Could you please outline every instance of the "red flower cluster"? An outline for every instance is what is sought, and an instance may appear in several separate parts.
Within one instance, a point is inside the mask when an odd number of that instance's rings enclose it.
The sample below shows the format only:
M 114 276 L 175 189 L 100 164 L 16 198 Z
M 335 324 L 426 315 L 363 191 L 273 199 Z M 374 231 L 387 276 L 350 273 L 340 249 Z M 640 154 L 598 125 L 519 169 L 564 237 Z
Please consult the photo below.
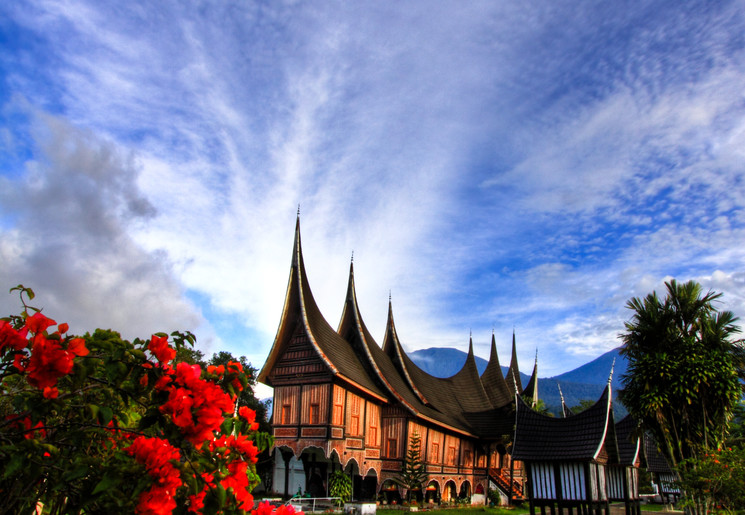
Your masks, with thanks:
M 160 438 L 149 438 L 141 436 L 135 439 L 125 452 L 134 457 L 137 462 L 145 466 L 149 475 L 153 478 L 153 484 L 150 489 L 142 493 L 135 513 L 146 515 L 162 515 L 171 514 L 177 506 L 175 499 L 176 491 L 182 484 L 179 470 L 171 463 L 178 460 L 180 456 L 179 450 Z
M 276 508 L 267 501 L 263 501 L 258 505 L 257 509 L 251 511 L 251 515 L 302 515 L 303 512 L 296 512 L 292 505 L 282 505 Z
M 223 479 L 221 483 L 226 490 L 232 487 L 239 509 L 248 510 L 253 506 L 254 499 L 250 491 L 250 486 L 248 478 L 248 466 L 246 462 L 242 461 L 233 461 L 227 465 L 229 476 Z
M 92 425 L 84 419 L 79 425 L 92 430 L 92 442 L 100 446 L 99 452 L 108 457 L 126 454 L 145 468 L 153 484 L 138 496 L 136 514 L 168 515 L 178 509 L 198 513 L 204 509 L 205 499 L 209 492 L 221 487 L 229 494 L 218 502 L 226 507 L 250 511 L 254 501 L 251 491 L 256 477 L 255 470 L 259 449 L 249 436 L 237 430 L 257 431 L 256 413 L 245 405 L 236 412 L 246 423 L 236 421 L 233 435 L 221 435 L 220 429 L 226 417 L 234 413 L 236 393 L 242 390 L 246 381 L 241 363 L 232 361 L 225 365 L 209 366 L 203 376 L 201 366 L 180 363 L 175 366 L 169 364 L 176 356 L 176 350 L 168 344 L 168 337 L 153 335 L 150 342 L 130 344 L 129 355 L 142 365 L 139 375 L 133 374 L 134 394 L 146 396 L 146 403 L 167 401 L 158 408 L 193 446 L 174 447 L 166 438 L 137 436 L 132 429 L 119 426 L 118 414 L 95 405 L 89 407 L 93 417 Z M 32 403 L 38 399 L 35 388 L 40 390 L 45 398 L 58 398 L 58 380 L 73 371 L 75 358 L 90 354 L 84 339 L 64 337 L 69 328 L 37 312 L 25 319 L 23 327 L 17 330 L 10 322 L 0 320 L 0 357 L 7 366 L 10 362 L 32 387 L 24 389 Z M 24 414 L 6 418 L 6 427 L 13 429 L 13 437 L 19 439 L 53 439 L 60 426 Z M 276 508 L 264 502 L 252 515 L 295 515 L 291 507 Z M 85 378 L 92 368 L 102 366 L 97 358 L 78 370 L 80 378 Z M 65 390 L 64 399 L 72 402 L 86 388 Z M 172 433 L 154 425 L 154 432 L 159 435 Z M 183 459 L 191 465 L 187 467 L 179 463 Z M 154 359 L 147 361 L 146 349 Z M 110 420 L 103 428 L 101 418 Z M 54 334 L 49 328 L 56 325 Z M 188 498 L 187 506 L 180 505 Z M 63 406 L 61 399 L 55 406 Z
M 217 384 L 201 379 L 201 367 L 197 365 L 189 365 L 183 362 L 178 364 L 175 370 L 167 366 L 166 375 L 157 381 L 155 388 L 169 391 L 169 396 L 167 401 L 160 409 L 162 413 L 170 415 L 174 423 L 182 430 L 182 434 L 193 444 L 197 445 L 206 440 L 211 440 L 214 436 L 213 432 L 218 430 L 224 419 L 224 413 L 233 411 L 234 404 L 229 395 L 222 390 Z
M 246 406 L 241 406 L 238 411 L 238 415 L 245 419 L 249 425 L 249 430 L 255 431 L 259 429 L 259 423 L 255 422 L 256 412 Z
M 176 350 L 169 346 L 167 336 L 162 337 L 153 335 L 149 344 L 148 349 L 156 358 L 160 363 L 168 363 L 176 357 Z
M 31 356 L 29 357 L 22 353 L 16 354 L 13 365 L 21 372 L 26 372 L 28 383 L 42 390 L 44 398 L 55 398 L 59 395 L 55 384 L 59 378 L 70 373 L 73 367 L 73 361 L 76 356 L 86 356 L 89 352 L 82 338 L 73 338 L 67 342 L 67 348 L 63 348 L 61 336 L 68 328 L 67 324 L 60 324 L 59 331 L 53 334 L 50 339 L 45 332 L 48 327 L 56 325 L 55 321 L 38 312 L 27 318 L 24 328 L 13 335 L 11 331 L 15 330 L 4 325 L 0 329 L 5 335 L 4 341 L 14 350 L 21 351 L 27 343 L 25 336 L 29 331 L 34 335 L 32 339 Z M 22 346 L 19 338 L 23 339 Z
M 0 356 L 4 355 L 6 349 L 21 351 L 27 344 L 27 338 L 28 328 L 24 327 L 21 331 L 17 331 L 9 322 L 0 319 Z

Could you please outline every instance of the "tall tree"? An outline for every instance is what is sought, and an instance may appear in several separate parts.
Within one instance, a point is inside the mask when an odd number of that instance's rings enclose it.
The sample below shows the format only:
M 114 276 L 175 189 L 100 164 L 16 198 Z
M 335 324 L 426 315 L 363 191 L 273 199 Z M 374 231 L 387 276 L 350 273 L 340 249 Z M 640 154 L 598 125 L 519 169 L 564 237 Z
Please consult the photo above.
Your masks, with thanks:
M 667 295 L 663 300 L 654 292 L 643 298 L 632 298 L 626 306 L 634 312 L 631 320 L 625 324 L 626 332 L 620 335 L 624 344 L 620 352 L 628 359 L 629 366 L 622 378 L 621 401 L 629 411 L 653 436 L 673 467 L 686 466 L 684 460 L 700 457 L 701 453 L 721 445 L 725 438 L 729 421 L 743 391 L 740 379 L 743 375 L 743 341 L 732 339 L 739 332 L 734 315 L 728 311 L 717 311 L 714 304 L 722 295 L 711 291 L 704 293 L 701 285 L 693 281 L 681 284 L 672 280 L 666 283 Z
M 407 452 L 401 472 L 398 477 L 393 480 L 407 490 L 407 500 L 411 502 L 411 495 L 413 491 L 421 490 L 423 484 L 427 478 L 427 474 L 421 458 L 421 438 L 418 432 L 414 431 L 411 437 L 409 448 Z

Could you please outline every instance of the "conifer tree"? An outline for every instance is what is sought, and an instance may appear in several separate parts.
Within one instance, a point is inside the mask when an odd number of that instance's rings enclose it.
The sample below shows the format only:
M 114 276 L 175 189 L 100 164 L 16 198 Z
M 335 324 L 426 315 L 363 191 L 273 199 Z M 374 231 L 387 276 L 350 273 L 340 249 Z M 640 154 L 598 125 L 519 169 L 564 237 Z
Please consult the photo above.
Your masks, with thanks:
M 411 502 L 411 492 L 420 490 L 427 479 L 427 475 L 424 464 L 421 458 L 421 438 L 418 432 L 414 431 L 411 437 L 409 448 L 403 464 L 402 470 L 398 477 L 394 479 L 398 484 L 407 490 L 407 500 Z

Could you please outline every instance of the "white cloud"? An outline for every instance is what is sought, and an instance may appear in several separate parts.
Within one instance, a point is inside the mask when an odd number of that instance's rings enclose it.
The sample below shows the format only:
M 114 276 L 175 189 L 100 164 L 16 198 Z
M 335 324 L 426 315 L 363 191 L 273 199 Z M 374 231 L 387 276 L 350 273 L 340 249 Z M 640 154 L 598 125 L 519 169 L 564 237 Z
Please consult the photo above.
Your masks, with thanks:
M 167 254 L 144 252 L 127 233 L 133 226 L 146 223 L 156 215 L 156 209 L 142 194 L 136 183 L 139 171 L 136 159 L 132 154 L 88 132 L 73 127 L 58 118 L 36 112 L 33 116 L 34 135 L 38 149 L 34 159 L 27 163 L 25 174 L 17 178 L 3 178 L 0 193 L 3 218 L 14 220 L 13 228 L 4 230 L 0 245 L 0 283 L 7 289 L 20 283 L 38 292 L 31 305 L 43 308 L 50 317 L 69 323 L 72 331 L 82 333 L 99 327 L 118 329 L 126 338 L 147 337 L 156 331 L 189 330 L 202 325 L 206 335 L 209 329 L 196 307 L 184 300 L 182 287 L 172 273 Z M 3 313 L 17 313 L 21 307 L 16 298 L 4 294 L 0 299 Z

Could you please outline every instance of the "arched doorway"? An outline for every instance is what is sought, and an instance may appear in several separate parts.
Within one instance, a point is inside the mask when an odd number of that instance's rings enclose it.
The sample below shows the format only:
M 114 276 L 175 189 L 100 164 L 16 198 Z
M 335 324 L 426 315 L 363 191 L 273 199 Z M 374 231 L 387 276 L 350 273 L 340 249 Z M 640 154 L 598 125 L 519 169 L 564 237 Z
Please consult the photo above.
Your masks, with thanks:
M 370 469 L 368 470 L 366 475 L 362 478 L 357 499 L 364 501 L 371 501 L 375 500 L 378 478 L 375 469 Z
M 439 484 L 435 481 L 430 481 L 424 491 L 424 498 L 425 502 L 430 503 L 439 503 L 440 498 L 439 491 Z
M 456 501 L 456 486 L 454 480 L 450 480 L 445 483 L 442 491 L 442 495 L 441 500 L 448 503 Z
M 323 453 L 322 449 L 315 447 L 309 447 L 304 449 L 300 457 L 303 463 L 305 476 L 306 478 L 304 495 L 310 497 L 326 497 L 328 489 L 327 483 L 328 479 L 330 461 Z
M 380 491 L 381 499 L 381 503 L 391 505 L 401 504 L 401 493 L 396 483 L 390 479 L 384 481 Z
M 462 501 L 465 500 L 469 505 L 471 498 L 471 485 L 469 481 L 465 479 L 461 485 L 460 490 L 458 495 L 458 499 Z

